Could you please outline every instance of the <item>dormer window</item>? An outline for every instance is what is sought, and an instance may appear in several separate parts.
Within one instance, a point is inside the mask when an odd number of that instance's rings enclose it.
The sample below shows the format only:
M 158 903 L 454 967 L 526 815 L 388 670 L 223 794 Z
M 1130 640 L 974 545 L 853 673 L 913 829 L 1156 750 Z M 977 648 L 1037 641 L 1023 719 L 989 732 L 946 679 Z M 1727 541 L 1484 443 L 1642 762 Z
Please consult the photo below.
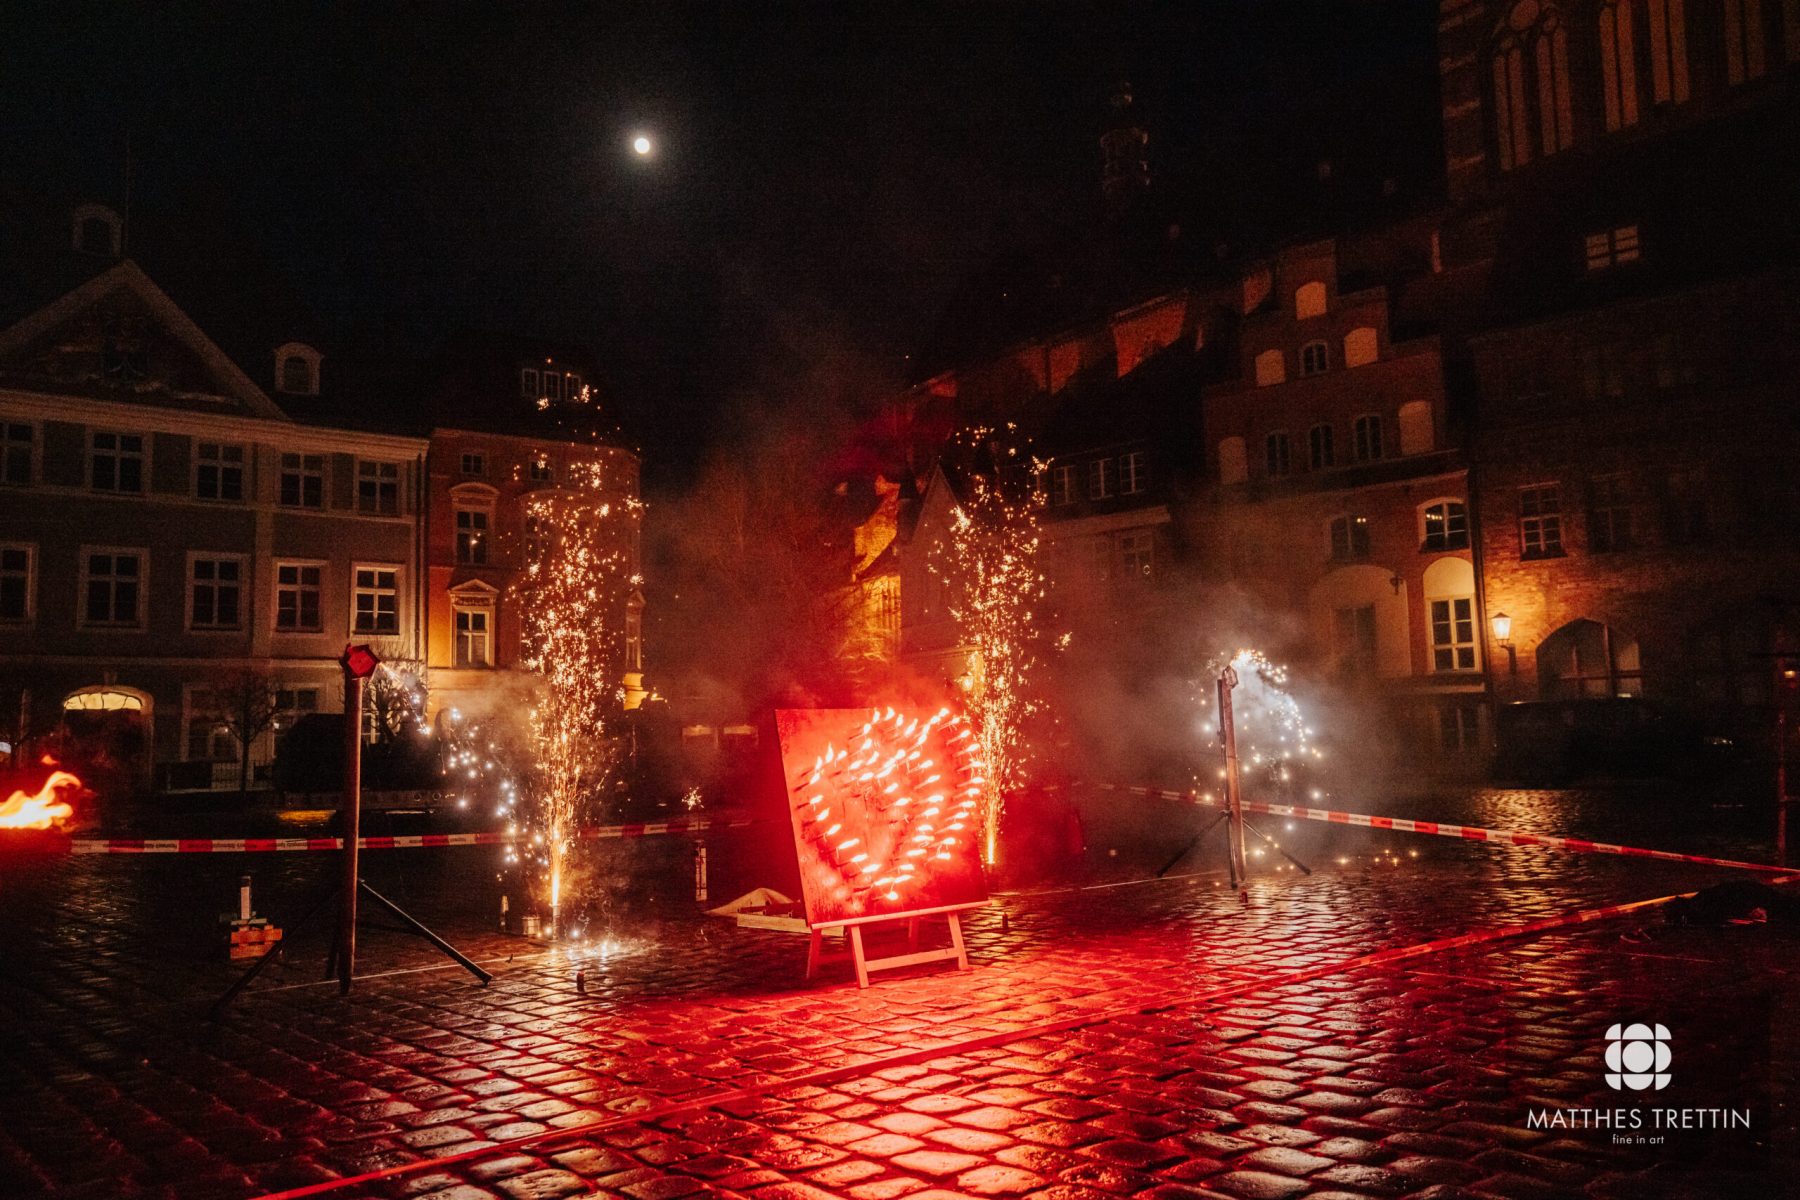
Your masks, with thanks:
M 78 207 L 72 215 L 72 246 L 78 253 L 106 258 L 118 258 L 122 251 L 123 224 L 119 215 L 109 208 L 94 203 Z
M 542 365 L 523 367 L 520 372 L 520 395 L 525 399 L 539 401 L 539 407 L 545 407 L 551 402 L 580 399 L 583 387 L 583 379 L 579 373 L 565 370 L 548 361 Z
M 319 376 L 320 354 L 311 347 L 301 343 L 287 343 L 276 350 L 276 389 L 279 393 L 294 395 L 317 395 L 319 390 Z

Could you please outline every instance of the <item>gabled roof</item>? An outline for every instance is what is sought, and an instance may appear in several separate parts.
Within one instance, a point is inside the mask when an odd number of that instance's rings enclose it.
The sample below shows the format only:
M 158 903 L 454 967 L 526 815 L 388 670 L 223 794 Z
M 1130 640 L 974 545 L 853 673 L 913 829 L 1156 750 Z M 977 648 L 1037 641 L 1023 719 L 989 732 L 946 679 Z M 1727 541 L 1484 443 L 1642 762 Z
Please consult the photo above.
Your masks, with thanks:
M 0 363 L 16 355 L 115 293 L 125 290 L 138 300 L 161 327 L 198 358 L 219 390 L 217 394 L 240 401 L 250 415 L 271 421 L 292 420 L 187 314 L 130 259 L 119 262 L 0 332 Z

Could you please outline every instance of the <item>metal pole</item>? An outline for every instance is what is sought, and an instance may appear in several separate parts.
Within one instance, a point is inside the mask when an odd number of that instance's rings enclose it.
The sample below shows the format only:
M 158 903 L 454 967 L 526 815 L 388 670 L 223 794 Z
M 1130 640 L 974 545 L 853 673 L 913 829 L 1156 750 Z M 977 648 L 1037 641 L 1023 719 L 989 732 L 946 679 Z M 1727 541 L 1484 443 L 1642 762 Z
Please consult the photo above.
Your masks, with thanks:
M 344 792 L 340 815 L 340 832 L 344 841 L 342 890 L 339 914 L 339 949 L 338 960 L 340 993 L 351 991 L 355 970 L 355 939 L 359 879 L 361 723 L 365 680 L 354 676 L 346 668 L 344 715 Z
M 1241 803 L 1240 776 L 1231 694 L 1239 680 L 1234 668 L 1228 665 L 1218 678 L 1218 690 L 1220 717 L 1220 734 L 1226 761 L 1226 810 L 1228 817 L 1229 866 L 1232 886 L 1237 888 L 1246 878 L 1246 871 Z
M 1777 864 L 1787 864 L 1787 836 L 1789 801 L 1787 782 L 1787 767 L 1789 715 L 1788 707 L 1791 681 L 1788 674 L 1792 669 L 1785 660 L 1777 660 L 1775 673 L 1776 725 L 1775 739 L 1777 822 Z

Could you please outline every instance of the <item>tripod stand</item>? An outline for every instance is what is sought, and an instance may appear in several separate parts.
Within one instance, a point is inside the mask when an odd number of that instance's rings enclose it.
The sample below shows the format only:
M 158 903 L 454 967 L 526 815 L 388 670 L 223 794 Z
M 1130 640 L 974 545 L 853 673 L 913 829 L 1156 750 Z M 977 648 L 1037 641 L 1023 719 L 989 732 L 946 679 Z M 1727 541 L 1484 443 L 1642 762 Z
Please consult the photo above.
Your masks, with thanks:
M 342 808 L 343 882 L 337 897 L 337 933 L 328 956 L 325 978 L 338 975 L 341 993 L 348 994 L 354 983 L 358 897 L 363 893 L 401 920 L 409 931 L 423 937 L 479 979 L 484 987 L 493 977 L 446 941 L 369 885 L 360 875 L 361 755 L 361 721 L 365 680 L 381 664 L 368 645 L 348 645 L 340 661 L 345 677 L 344 799 Z M 241 975 L 208 1011 L 213 1020 L 274 959 L 285 956 L 286 940 L 272 953 L 264 956 Z M 311 921 L 334 897 L 327 892 L 289 930 L 294 933 Z

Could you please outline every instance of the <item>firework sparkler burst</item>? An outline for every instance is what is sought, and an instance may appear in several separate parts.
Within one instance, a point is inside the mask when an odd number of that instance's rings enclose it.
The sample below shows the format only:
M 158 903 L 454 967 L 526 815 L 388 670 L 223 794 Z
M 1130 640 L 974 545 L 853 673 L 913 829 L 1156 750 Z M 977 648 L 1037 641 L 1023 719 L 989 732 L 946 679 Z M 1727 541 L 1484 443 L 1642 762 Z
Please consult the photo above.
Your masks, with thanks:
M 1281 793 L 1300 780 L 1302 764 L 1316 763 L 1323 754 L 1312 742 L 1313 733 L 1295 696 L 1290 692 L 1288 670 L 1255 649 L 1240 649 L 1231 657 L 1210 664 L 1206 681 L 1198 690 L 1202 714 L 1198 727 L 1205 750 L 1216 751 L 1218 736 L 1216 707 L 1211 684 L 1228 665 L 1236 671 L 1239 682 L 1232 699 L 1243 771 Z M 1208 778 L 1203 774 L 1200 785 L 1216 784 L 1224 777 L 1221 767 Z
M 532 496 L 526 513 L 539 531 L 521 587 L 527 666 L 543 678 L 529 721 L 531 759 L 518 853 L 537 869 L 550 910 L 550 928 L 554 934 L 568 887 L 568 855 L 578 824 L 617 766 L 618 752 L 607 723 L 624 698 L 619 674 L 625 601 L 641 581 L 629 572 L 628 540 L 636 537 L 639 503 L 605 498 L 598 469 L 586 470 L 571 468 L 569 487 Z
M 959 435 L 958 442 L 972 464 L 963 477 L 962 495 L 953 513 L 949 537 L 933 550 L 931 569 L 946 582 L 952 600 L 949 608 L 970 653 L 965 695 L 985 769 L 979 781 L 983 860 L 989 866 L 996 864 L 998 827 L 1006 794 L 1020 785 L 1024 758 L 1022 732 L 1025 722 L 1041 705 L 1029 686 L 1038 654 L 1036 616 L 1045 609 L 1045 579 L 1040 566 L 1040 517 L 1046 498 L 1041 483 L 1043 465 L 1021 451 L 1015 425 L 1000 429 L 976 428 Z

